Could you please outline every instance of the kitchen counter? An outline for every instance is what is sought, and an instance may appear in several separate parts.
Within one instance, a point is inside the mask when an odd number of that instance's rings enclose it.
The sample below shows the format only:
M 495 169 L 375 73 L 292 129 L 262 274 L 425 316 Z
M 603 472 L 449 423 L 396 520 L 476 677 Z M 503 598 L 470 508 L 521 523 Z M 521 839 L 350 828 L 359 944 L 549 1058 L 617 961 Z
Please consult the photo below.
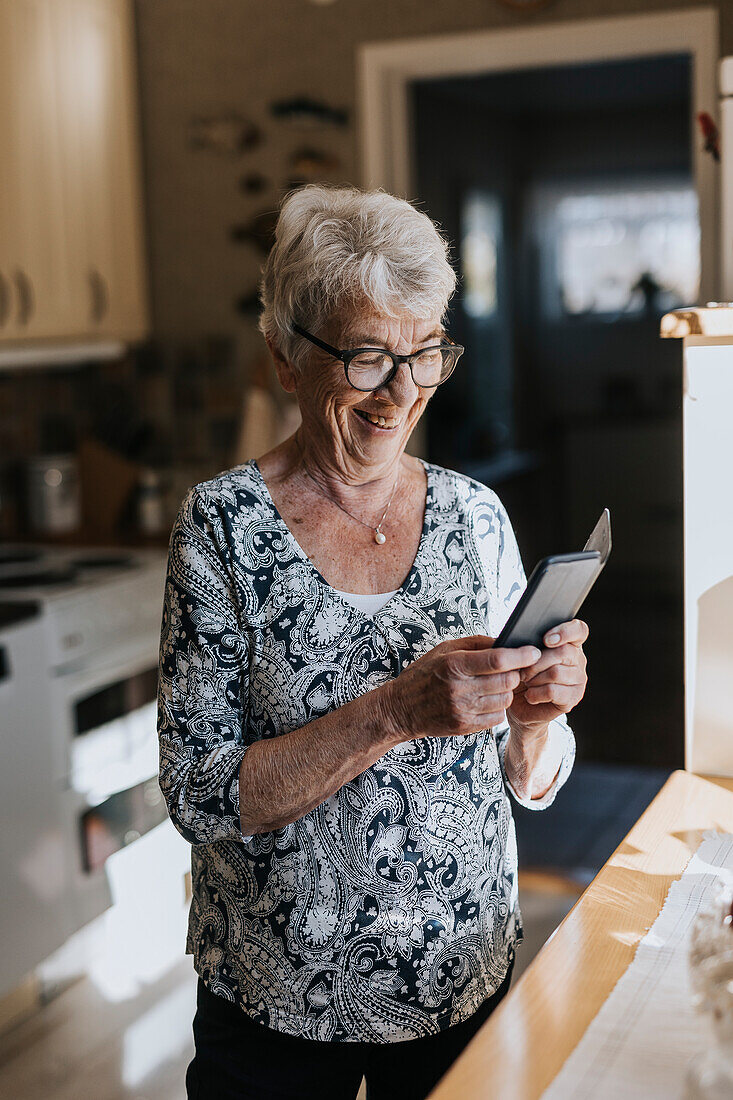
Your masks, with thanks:
M 707 828 L 733 832 L 733 779 L 707 778 L 679 770 L 673 774 L 503 1002 L 434 1091 L 431 1100 L 536 1100 L 553 1080 L 633 958 L 636 947 L 661 910 L 671 883 L 680 876 Z

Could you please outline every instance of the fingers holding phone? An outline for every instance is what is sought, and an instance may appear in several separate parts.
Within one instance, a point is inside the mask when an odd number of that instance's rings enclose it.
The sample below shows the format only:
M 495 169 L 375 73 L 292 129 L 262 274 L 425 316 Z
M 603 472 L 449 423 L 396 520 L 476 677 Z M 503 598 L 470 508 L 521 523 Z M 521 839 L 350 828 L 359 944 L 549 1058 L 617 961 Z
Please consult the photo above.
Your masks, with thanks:
M 399 740 L 410 740 L 428 736 L 440 737 L 472 734 L 503 722 L 506 709 L 511 706 L 521 679 L 521 671 L 537 663 L 542 652 L 534 646 L 498 649 L 494 647 L 494 638 L 478 635 L 462 639 L 448 640 L 422 656 L 381 689 L 385 692 L 392 724 L 401 735 Z
M 583 620 L 575 619 L 552 628 L 545 635 L 540 657 L 533 665 L 523 670 L 520 683 L 514 692 L 512 704 L 507 711 L 507 717 L 511 726 L 519 731 L 541 729 L 561 714 L 568 713 L 579 703 L 585 693 L 587 682 L 587 659 L 582 646 L 589 636 L 589 628 Z

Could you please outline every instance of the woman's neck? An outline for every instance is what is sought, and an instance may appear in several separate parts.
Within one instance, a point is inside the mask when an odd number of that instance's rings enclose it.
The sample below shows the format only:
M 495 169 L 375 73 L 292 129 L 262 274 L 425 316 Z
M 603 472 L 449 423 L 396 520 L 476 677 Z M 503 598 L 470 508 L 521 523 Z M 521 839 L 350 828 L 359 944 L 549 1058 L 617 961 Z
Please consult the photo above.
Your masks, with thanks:
M 296 432 L 289 442 L 293 442 L 293 452 L 290 464 L 290 476 L 303 476 L 314 484 L 322 493 L 348 508 L 351 503 L 359 505 L 383 503 L 393 491 L 397 492 L 402 478 L 403 452 L 399 452 L 391 460 L 376 467 L 363 465 L 331 454 L 311 445 Z

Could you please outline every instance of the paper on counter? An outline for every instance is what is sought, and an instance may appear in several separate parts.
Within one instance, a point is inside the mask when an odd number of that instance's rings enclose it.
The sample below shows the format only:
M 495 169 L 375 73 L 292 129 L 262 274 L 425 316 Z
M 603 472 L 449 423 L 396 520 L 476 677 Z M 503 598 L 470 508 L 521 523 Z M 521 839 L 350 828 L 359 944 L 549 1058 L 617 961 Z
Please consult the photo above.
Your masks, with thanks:
M 707 832 L 680 879 L 672 884 L 661 912 L 638 946 L 633 960 L 550 1086 L 544 1092 L 541 1100 L 676 1100 L 685 1096 L 685 1075 L 689 1060 L 709 1043 L 709 1024 L 692 1006 L 687 964 L 687 953 L 691 925 L 697 913 L 722 885 L 733 885 L 733 833 Z

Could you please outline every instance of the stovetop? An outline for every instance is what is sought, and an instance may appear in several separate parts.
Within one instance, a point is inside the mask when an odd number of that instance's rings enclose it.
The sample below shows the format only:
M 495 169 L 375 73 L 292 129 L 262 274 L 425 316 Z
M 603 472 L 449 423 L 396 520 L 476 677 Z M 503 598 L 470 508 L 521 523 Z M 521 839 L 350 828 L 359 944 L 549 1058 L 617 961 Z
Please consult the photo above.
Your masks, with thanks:
M 68 594 L 78 589 L 86 589 L 121 579 L 150 564 L 159 565 L 162 556 L 160 551 L 121 551 L 115 548 L 93 549 L 86 547 L 53 547 L 31 544 L 0 544 L 0 598 L 24 598 L 47 599 Z
M 38 618 L 40 611 L 39 603 L 31 601 L 4 602 L 0 599 L 0 629 L 11 627 Z M 3 665 L 2 650 L 0 647 L 0 680 L 2 679 Z
M 157 645 L 163 603 L 166 554 L 160 549 L 121 550 L 117 548 L 59 547 L 29 544 L 0 544 L 0 626 L 5 615 L 9 615 L 8 626 L 23 620 L 6 609 L 11 605 L 24 605 L 24 614 L 36 611 L 41 619 L 44 632 L 44 660 L 49 667 L 59 668 L 73 662 L 111 659 L 126 647 L 139 645 L 151 650 Z

